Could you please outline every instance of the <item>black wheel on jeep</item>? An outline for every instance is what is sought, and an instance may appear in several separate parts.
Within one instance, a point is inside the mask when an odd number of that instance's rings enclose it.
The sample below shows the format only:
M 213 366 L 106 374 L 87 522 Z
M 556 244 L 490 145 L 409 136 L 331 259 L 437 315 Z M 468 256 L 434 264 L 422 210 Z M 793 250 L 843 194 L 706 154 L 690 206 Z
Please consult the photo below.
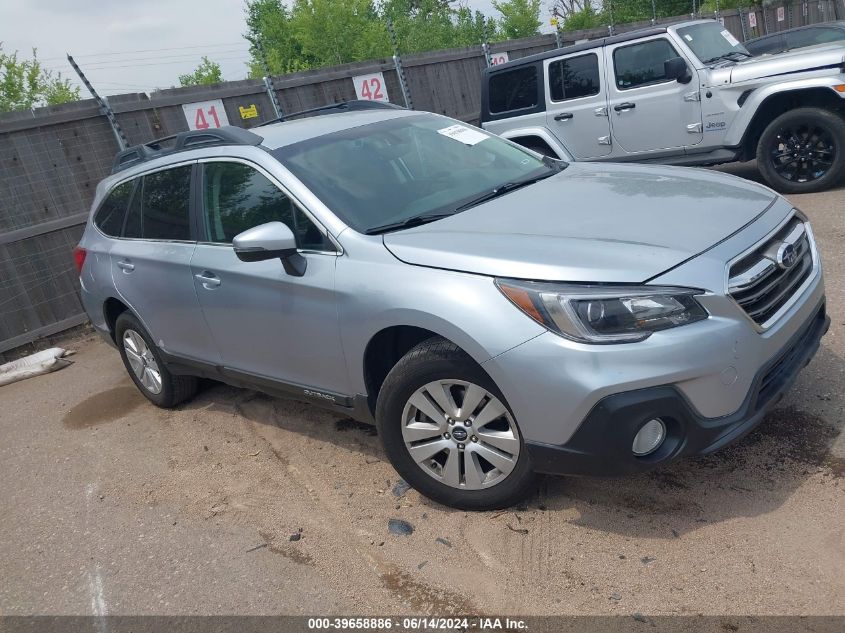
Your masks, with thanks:
M 836 113 L 818 108 L 807 107 L 791 110 L 774 119 L 766 128 L 760 138 L 757 150 L 758 168 L 768 184 L 779 192 L 788 193 L 808 193 L 827 189 L 837 184 L 845 173 L 845 120 Z
M 526 496 L 534 479 L 529 456 L 513 415 L 500 391 L 484 370 L 459 348 L 443 338 L 435 337 L 422 342 L 406 354 L 389 373 L 379 393 L 376 411 L 376 421 L 385 450 L 393 466 L 408 483 L 427 497 L 449 506 L 470 510 L 486 510 L 512 505 Z
M 197 392 L 198 382 L 196 377 L 190 376 L 174 375 L 166 367 L 156 346 L 139 320 L 129 312 L 123 312 L 117 319 L 115 325 L 115 339 L 126 369 L 134 383 L 144 396 L 157 406 L 165 408 L 173 407 L 190 398 Z

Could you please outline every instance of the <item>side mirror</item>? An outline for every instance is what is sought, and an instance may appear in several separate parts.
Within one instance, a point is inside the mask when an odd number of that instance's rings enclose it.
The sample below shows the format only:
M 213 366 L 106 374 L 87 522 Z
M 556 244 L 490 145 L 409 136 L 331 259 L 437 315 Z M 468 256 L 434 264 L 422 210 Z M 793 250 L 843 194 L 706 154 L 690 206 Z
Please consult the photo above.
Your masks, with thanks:
M 282 222 L 274 221 L 254 227 L 243 232 L 234 237 L 232 244 L 235 253 L 240 260 L 246 262 L 262 261 L 276 258 L 280 258 L 287 273 L 294 276 L 303 276 L 308 262 L 297 250 L 296 239 L 289 227 Z
M 680 57 L 676 57 L 664 61 L 664 76 L 669 80 L 674 79 L 683 84 L 689 83 L 691 81 L 692 77 L 685 60 Z

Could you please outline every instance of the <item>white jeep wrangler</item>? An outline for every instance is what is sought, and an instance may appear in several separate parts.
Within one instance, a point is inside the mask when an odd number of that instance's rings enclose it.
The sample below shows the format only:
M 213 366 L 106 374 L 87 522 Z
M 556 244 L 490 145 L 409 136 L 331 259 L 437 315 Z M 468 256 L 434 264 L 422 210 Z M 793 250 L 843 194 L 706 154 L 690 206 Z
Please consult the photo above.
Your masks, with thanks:
M 693 20 L 670 26 L 655 27 L 544 52 L 487 69 L 483 77 L 481 123 L 484 128 L 541 153 L 560 158 L 593 161 L 633 161 L 683 165 L 707 165 L 756 159 L 762 176 L 777 191 L 803 194 L 837 185 L 845 170 L 845 76 L 843 72 L 845 45 L 827 44 L 756 59 L 716 20 Z

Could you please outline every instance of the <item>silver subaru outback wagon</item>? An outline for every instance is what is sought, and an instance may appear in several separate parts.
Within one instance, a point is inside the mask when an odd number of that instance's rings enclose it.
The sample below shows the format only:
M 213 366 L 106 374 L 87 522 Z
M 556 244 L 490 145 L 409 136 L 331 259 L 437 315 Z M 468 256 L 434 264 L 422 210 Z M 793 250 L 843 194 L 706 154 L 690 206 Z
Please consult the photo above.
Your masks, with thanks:
M 94 326 L 118 348 L 133 382 L 152 403 L 169 408 L 195 395 L 198 376 L 309 401 L 376 425 L 386 453 L 399 474 L 424 495 L 448 505 L 472 510 L 506 506 L 528 494 L 535 473 L 620 475 L 652 469 L 684 456 L 709 453 L 739 438 L 762 420 L 814 354 L 828 326 L 821 265 L 808 218 L 768 188 L 714 172 L 659 166 L 569 163 L 542 157 L 499 137 L 443 116 L 351 102 L 249 131 L 233 128 L 188 133 L 118 153 L 113 174 L 99 184 L 90 219 L 76 253 L 84 304 Z

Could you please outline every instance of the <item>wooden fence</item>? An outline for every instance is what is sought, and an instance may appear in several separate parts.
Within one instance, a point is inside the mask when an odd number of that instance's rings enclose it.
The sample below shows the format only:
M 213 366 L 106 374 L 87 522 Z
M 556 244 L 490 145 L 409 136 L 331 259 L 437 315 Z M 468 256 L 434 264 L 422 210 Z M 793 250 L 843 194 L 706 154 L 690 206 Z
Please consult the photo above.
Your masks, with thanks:
M 0 354 L 41 337 L 51 335 L 85 321 L 71 251 L 79 239 L 98 182 L 107 175 L 118 146 L 112 130 L 92 99 L 63 105 L 0 115 Z M 189 129 L 182 104 L 221 99 L 230 124 L 250 127 L 274 117 L 271 103 L 262 81 L 246 80 L 216 85 L 162 90 L 149 95 L 141 93 L 109 97 L 109 102 L 131 145 Z M 486 64 L 481 46 L 404 56 L 402 60 L 414 107 L 475 123 L 479 118 L 481 73 Z M 382 72 L 390 100 L 403 106 L 402 92 L 392 59 L 383 59 L 285 75 L 274 79 L 278 99 L 285 113 L 356 98 L 352 77 Z M 740 40 L 796 26 L 835 19 L 838 11 L 845 17 L 843 0 L 824 0 L 783 6 L 781 15 L 777 6 L 758 8 L 751 19 L 747 10 L 727 11 L 722 14 L 726 28 Z M 506 52 L 512 60 L 556 47 L 554 34 L 535 37 L 491 44 L 491 54 Z M 607 28 L 563 34 L 563 45 L 607 35 Z M 616 26 L 617 34 L 650 25 L 646 22 Z M 687 16 L 659 21 L 675 22 Z M 242 118 L 254 110 L 254 118 Z

